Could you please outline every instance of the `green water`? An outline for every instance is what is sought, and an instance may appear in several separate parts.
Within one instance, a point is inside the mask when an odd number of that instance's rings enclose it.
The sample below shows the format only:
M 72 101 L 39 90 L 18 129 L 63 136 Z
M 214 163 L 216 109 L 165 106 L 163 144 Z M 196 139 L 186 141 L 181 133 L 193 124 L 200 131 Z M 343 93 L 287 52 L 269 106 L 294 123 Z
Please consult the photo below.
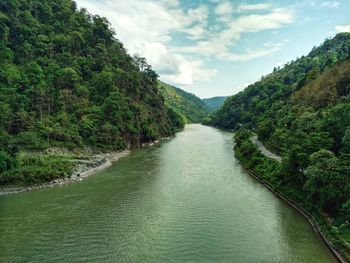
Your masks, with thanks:
M 119 160 L 114 166 L 79 183 L 8 196 L 0 196 L 0 262 L 259 262 L 335 262 L 328 250 L 313 232 L 311 228 L 301 216 L 276 198 L 272 194 L 246 174 L 234 159 L 232 148 L 232 134 L 211 128 L 198 125 L 189 125 L 173 139 L 151 148 L 135 150 L 128 156 Z

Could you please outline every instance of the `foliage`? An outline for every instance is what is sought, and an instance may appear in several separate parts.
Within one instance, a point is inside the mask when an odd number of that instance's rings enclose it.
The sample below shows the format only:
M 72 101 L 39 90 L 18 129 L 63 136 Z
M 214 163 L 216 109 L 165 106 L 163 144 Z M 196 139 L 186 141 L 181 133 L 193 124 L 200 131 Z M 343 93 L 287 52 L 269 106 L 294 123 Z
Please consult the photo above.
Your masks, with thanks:
M 181 120 L 165 106 L 163 98 L 159 95 L 157 75 L 143 58 L 129 56 L 106 19 L 97 15 L 91 15 L 84 9 L 77 9 L 76 3 L 70 0 L 0 0 L 0 132 L 1 172 L 10 171 L 7 175 L 9 179 L 16 162 L 20 165 L 15 170 L 26 181 L 36 173 L 38 177 L 50 179 L 54 176 L 54 168 L 59 167 L 47 161 L 35 161 L 35 166 L 28 169 L 23 168 L 23 161 L 16 155 L 20 151 L 38 151 L 51 147 L 83 148 L 88 147 L 105 151 L 122 149 L 128 146 L 135 147 L 145 142 L 174 134 L 175 129 L 182 127 Z
M 184 127 L 186 123 L 186 121 L 185 117 L 184 117 L 175 111 L 173 108 L 169 107 L 168 108 L 168 116 L 169 116 L 172 127 L 173 127 L 177 130 L 182 130 Z
M 169 85 L 159 81 L 159 88 L 160 94 L 164 97 L 166 104 L 170 107 L 176 112 L 181 115 L 186 122 L 193 123 L 199 123 L 203 121 L 206 116 L 207 118 L 210 109 L 206 106 L 202 100 L 193 94 L 184 91 L 180 89 Z
M 234 148 L 235 152 L 235 156 L 248 168 L 255 171 L 260 177 L 262 179 L 274 186 L 279 179 L 281 170 L 281 165 L 277 161 L 267 157 L 261 154 L 257 148 L 250 140 L 251 133 L 246 130 L 242 129 L 235 134 L 235 146 Z
M 72 173 L 73 169 L 73 163 L 70 157 L 66 156 L 54 155 L 42 155 L 22 153 L 18 155 L 18 167 L 8 170 L 0 175 L 0 184 L 7 184 L 9 183 L 14 184 L 33 184 L 42 183 L 63 177 L 68 175 Z
M 280 116 L 285 125 L 290 125 L 290 120 L 293 119 L 298 112 L 309 111 L 315 111 L 315 108 L 309 108 L 315 106 L 316 108 L 328 106 L 346 98 L 348 94 L 349 73 L 350 65 L 348 60 L 350 56 L 350 33 L 341 33 L 332 39 L 328 39 L 319 47 L 312 50 L 309 54 L 287 64 L 282 68 L 275 68 L 272 73 L 264 77 L 259 81 L 251 85 L 241 92 L 228 98 L 220 109 L 211 116 L 211 124 L 216 126 L 233 129 L 237 129 L 241 125 L 251 125 L 255 126 L 265 119 L 272 119 L 277 120 Z M 331 89 L 328 89 L 329 85 L 335 86 Z M 328 92 L 332 90 L 332 97 Z M 298 107 L 292 108 L 296 103 Z M 321 80 L 327 80 L 327 83 Z
M 310 166 L 307 168 L 306 173 L 307 180 L 304 187 L 311 201 L 315 202 L 316 204 L 320 206 L 321 210 L 325 211 L 331 214 L 337 213 L 350 195 L 349 191 L 349 187 L 347 184 L 347 175 L 343 171 L 337 157 L 332 152 L 325 150 L 320 150 L 320 151 L 313 153 L 310 158 Z
M 201 100 L 208 106 L 211 111 L 214 111 L 218 109 L 223 105 L 225 101 L 228 97 L 224 96 L 217 96 L 219 97 L 215 97 L 203 99 Z

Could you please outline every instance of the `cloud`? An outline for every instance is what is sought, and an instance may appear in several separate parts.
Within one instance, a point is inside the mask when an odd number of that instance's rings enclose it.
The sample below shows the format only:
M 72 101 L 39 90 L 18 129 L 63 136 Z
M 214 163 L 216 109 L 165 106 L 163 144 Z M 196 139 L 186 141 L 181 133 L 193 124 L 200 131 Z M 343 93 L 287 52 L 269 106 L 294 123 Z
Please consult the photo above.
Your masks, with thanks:
M 243 62 L 248 61 L 253 59 L 270 55 L 281 49 L 281 48 L 283 44 L 281 43 L 274 43 L 268 42 L 263 45 L 263 48 L 258 49 L 254 50 L 249 50 L 245 53 L 235 54 L 237 53 L 231 53 L 229 52 L 221 54 L 222 58 L 231 61 L 235 62 L 238 61 Z
M 147 58 L 149 58 L 148 61 L 156 70 L 159 75 L 160 75 L 160 79 L 164 81 L 174 85 L 185 86 L 192 85 L 195 81 L 202 80 L 208 81 L 217 74 L 217 69 L 204 69 L 204 63 L 199 60 L 192 60 L 188 59 L 182 55 L 176 54 L 168 50 L 166 46 L 162 44 L 157 42 L 150 43 L 146 42 L 139 50 L 143 50 L 143 55 Z
M 187 35 L 189 39 L 195 40 L 202 39 L 207 33 L 206 29 L 209 11 L 207 6 L 203 5 L 187 10 L 181 9 L 179 0 L 160 0 L 156 1 L 146 0 L 120 1 L 104 0 L 100 1 L 86 0 L 77 0 L 78 6 L 86 8 L 91 13 L 107 17 L 117 32 L 117 38 L 121 40 L 127 49 L 131 54 L 137 54 L 146 58 L 147 60 L 158 73 L 168 79 L 174 84 L 191 84 L 197 79 L 201 77 L 208 80 L 207 76 L 211 76 L 215 75 L 216 71 L 203 69 L 203 64 L 189 59 L 169 51 L 167 47 L 172 40 L 172 33 L 177 32 L 181 32 Z
M 231 2 L 224 2 L 219 4 L 215 7 L 214 12 L 215 14 L 220 16 L 223 15 L 228 15 L 233 13 L 233 7 Z
M 338 33 L 350 32 L 350 25 L 339 25 L 335 26 L 335 31 Z
M 217 69 L 203 69 L 203 62 L 199 60 L 189 60 L 184 57 L 180 55 L 176 55 L 179 63 L 179 75 L 164 74 L 161 76 L 161 80 L 170 83 L 174 85 L 186 86 L 191 85 L 196 81 L 208 81 L 217 74 Z
M 269 3 L 234 6 L 231 1 L 208 0 L 214 5 L 213 9 L 210 5 L 198 5 L 188 9 L 184 9 L 178 0 L 141 0 L 125 1 L 103 0 L 76 0 L 79 7 L 84 7 L 91 13 L 107 17 L 116 30 L 117 35 L 131 55 L 136 54 L 145 57 L 163 80 L 175 85 L 190 85 L 199 80 L 209 80 L 217 74 L 217 70 L 213 68 L 206 68 L 206 61 L 215 58 L 230 61 L 246 61 L 271 54 L 282 47 L 278 44 L 252 49 L 248 49 L 244 52 L 238 53 L 231 50 L 243 34 L 258 32 L 265 30 L 275 30 L 294 22 L 294 14 L 291 9 L 275 8 Z M 212 16 L 215 22 L 208 23 Z M 240 15 L 236 12 L 244 11 Z M 264 12 L 255 12 L 260 10 Z
M 152 65 L 152 67 L 156 69 L 158 74 L 173 74 L 175 75 L 179 73 L 179 62 L 176 56 L 169 51 L 166 46 L 161 43 L 157 42 L 143 42 L 139 49 L 142 50 L 142 56 L 146 57 L 148 63 Z
M 339 8 L 337 7 L 341 4 L 339 2 L 335 1 L 329 1 L 321 3 L 320 7 L 327 8 Z
M 239 8 L 241 10 L 248 11 L 265 10 L 271 8 L 271 4 L 269 3 L 262 3 L 260 4 L 254 4 L 244 5 L 240 5 Z
M 263 48 L 241 54 L 232 53 L 230 49 L 241 37 L 242 34 L 258 32 L 266 30 L 275 30 L 293 22 L 294 20 L 294 14 L 292 10 L 280 8 L 276 8 L 265 14 L 261 14 L 243 15 L 231 21 L 224 30 L 217 32 L 212 32 L 209 38 L 203 41 L 199 41 L 194 45 L 177 48 L 174 48 L 174 51 L 179 52 L 196 54 L 207 57 L 215 56 L 222 59 L 232 61 L 247 61 L 252 59 L 270 54 L 277 51 L 281 47 L 281 43 L 272 47 L 263 47 Z

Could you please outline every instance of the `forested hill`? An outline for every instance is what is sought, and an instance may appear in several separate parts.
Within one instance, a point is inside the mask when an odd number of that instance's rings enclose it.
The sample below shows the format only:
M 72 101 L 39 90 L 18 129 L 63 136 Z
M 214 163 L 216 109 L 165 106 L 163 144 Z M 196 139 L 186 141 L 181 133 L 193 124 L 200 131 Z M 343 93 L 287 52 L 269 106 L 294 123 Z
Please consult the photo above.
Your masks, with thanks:
M 214 111 L 218 109 L 223 105 L 225 101 L 228 97 L 224 96 L 217 96 L 219 97 L 206 98 L 201 100 L 210 108 L 211 111 Z
M 333 225 L 328 231 L 331 237 L 340 236 L 334 243 L 350 260 L 350 251 L 343 241 L 350 242 L 350 130 L 350 33 L 337 34 L 333 39 L 328 39 L 320 46 L 312 50 L 309 54 L 289 63 L 282 68 L 275 68 L 273 72 L 247 88 L 238 94 L 227 99 L 222 108 L 213 114 L 210 121 L 211 125 L 239 130 L 236 137 L 236 156 L 252 170 L 256 171 L 260 174 L 262 179 L 270 183 L 274 187 L 300 203 L 310 211 L 316 212 L 316 217 L 324 214 Z M 261 156 L 249 139 L 249 130 L 257 133 L 259 138 L 269 149 L 282 156 L 282 164 L 278 164 Z
M 193 94 L 187 92 L 183 90 L 170 85 L 166 84 L 162 82 L 159 82 L 159 87 L 160 93 L 164 97 L 166 104 L 179 114 L 184 118 L 185 122 L 194 123 L 199 123 L 203 121 L 208 115 L 210 110 L 206 104 L 199 98 Z
M 241 92 L 228 98 L 221 109 L 216 114 L 212 115 L 211 124 L 217 126 L 226 128 L 235 129 L 243 125 L 248 125 L 256 127 L 261 125 L 267 117 L 277 120 L 281 115 L 280 110 L 286 108 L 291 109 L 293 105 L 291 95 L 295 93 L 310 82 L 317 80 L 324 71 L 332 66 L 336 66 L 350 57 L 350 33 L 341 33 L 332 39 L 328 39 L 320 46 L 312 50 L 309 54 L 287 64 L 282 68 L 274 68 L 272 73 L 264 77 L 259 81 L 251 85 Z M 338 87 L 339 93 L 338 100 L 333 101 L 333 105 L 341 99 L 346 100 L 348 92 L 344 87 Z M 330 106 L 321 104 L 318 106 Z M 313 90 L 317 93 L 317 89 Z
M 180 119 L 174 111 L 166 107 L 162 98 L 159 94 L 157 75 L 143 58 L 132 57 L 128 54 L 107 20 L 97 15 L 91 15 L 84 9 L 78 10 L 75 2 L 68 0 L 0 0 L 0 165 L 0 175 L 26 162 L 20 159 L 18 152 L 42 150 L 51 147 L 83 148 L 87 146 L 103 150 L 115 150 L 124 148 L 129 145 L 133 146 L 162 137 L 172 135 Z

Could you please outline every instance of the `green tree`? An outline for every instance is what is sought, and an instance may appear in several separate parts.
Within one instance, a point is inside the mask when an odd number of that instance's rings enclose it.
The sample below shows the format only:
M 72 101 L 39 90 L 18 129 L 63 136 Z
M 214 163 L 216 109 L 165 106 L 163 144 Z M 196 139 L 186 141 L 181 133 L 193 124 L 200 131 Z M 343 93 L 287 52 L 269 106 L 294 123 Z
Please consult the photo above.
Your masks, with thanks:
M 334 214 L 338 212 L 344 202 L 348 194 L 345 188 L 346 186 L 346 175 L 340 171 L 338 158 L 332 152 L 325 150 L 321 150 L 311 155 L 310 159 L 311 163 L 305 172 L 307 180 L 304 187 L 311 201 L 316 203 L 324 211 Z

